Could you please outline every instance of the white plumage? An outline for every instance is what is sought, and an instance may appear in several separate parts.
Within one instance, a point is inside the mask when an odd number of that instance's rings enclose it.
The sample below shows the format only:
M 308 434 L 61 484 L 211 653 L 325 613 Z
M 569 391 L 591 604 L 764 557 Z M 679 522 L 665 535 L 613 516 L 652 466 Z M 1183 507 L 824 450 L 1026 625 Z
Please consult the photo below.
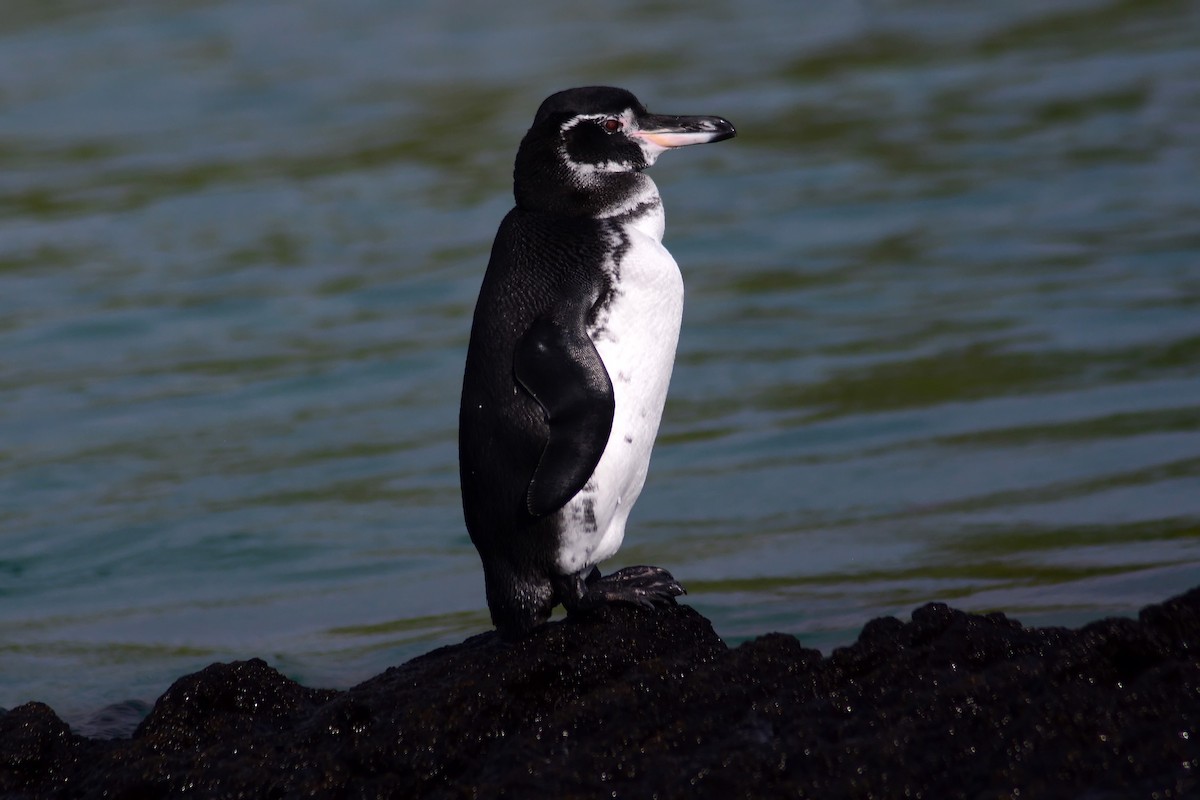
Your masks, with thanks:
M 615 407 L 612 429 L 602 457 L 585 487 L 560 511 L 563 526 L 557 565 L 566 573 L 574 573 L 601 562 L 615 554 L 620 547 L 629 513 L 643 488 L 668 389 L 681 323 L 684 293 L 682 275 L 673 257 L 661 243 L 665 220 L 657 189 L 649 178 L 642 175 L 647 187 L 632 205 L 642 211 L 638 216 L 623 220 L 620 242 L 614 241 L 613 251 L 619 253 L 619 262 L 607 266 L 613 278 L 613 296 L 604 313 L 588 331 L 613 384 Z

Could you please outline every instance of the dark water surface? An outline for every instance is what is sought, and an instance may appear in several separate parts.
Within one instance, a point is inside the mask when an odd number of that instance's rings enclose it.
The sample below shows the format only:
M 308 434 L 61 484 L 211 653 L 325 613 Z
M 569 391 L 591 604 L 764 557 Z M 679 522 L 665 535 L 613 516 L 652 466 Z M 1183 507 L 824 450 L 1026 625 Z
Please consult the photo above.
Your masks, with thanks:
M 6 2 L 0 17 L 0 707 L 41 699 L 77 725 L 106 703 L 157 697 L 175 677 L 214 661 L 259 656 L 306 684 L 345 686 L 419 653 L 488 627 L 478 561 L 460 520 L 455 447 L 457 404 L 469 319 L 494 230 L 510 204 L 511 157 L 541 98 L 560 87 L 601 82 L 627 86 L 659 112 L 723 114 L 740 128 L 735 141 L 666 155 L 653 170 L 667 204 L 667 239 L 689 286 L 679 358 L 650 478 L 614 567 L 645 562 L 669 566 L 728 641 L 780 629 L 826 649 L 851 639 L 866 619 L 940 599 L 968 609 L 1004 609 L 1027 623 L 1072 623 L 1133 610 L 1200 582 L 1200 6 L 1167 2 L 857 2 L 419 4 L 373 2 Z

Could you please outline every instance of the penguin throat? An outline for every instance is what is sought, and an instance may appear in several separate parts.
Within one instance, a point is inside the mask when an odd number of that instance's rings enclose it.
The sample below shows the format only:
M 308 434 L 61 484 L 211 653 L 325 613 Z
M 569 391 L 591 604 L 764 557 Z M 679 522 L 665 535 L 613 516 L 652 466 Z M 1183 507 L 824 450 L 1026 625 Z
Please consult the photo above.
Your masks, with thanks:
M 649 178 L 637 172 L 594 173 L 583 176 L 562 168 L 555 174 L 543 172 L 523 175 L 519 170 L 514 185 L 514 194 L 519 208 L 575 217 L 605 218 L 621 215 L 648 199 L 657 198 L 657 189 Z
M 656 185 L 648 176 L 637 174 L 637 184 L 623 192 L 621 196 L 608 205 L 596 216 L 603 219 L 611 219 L 641 228 L 644 220 L 655 218 L 650 227 L 658 232 L 655 238 L 662 239 L 662 201 Z

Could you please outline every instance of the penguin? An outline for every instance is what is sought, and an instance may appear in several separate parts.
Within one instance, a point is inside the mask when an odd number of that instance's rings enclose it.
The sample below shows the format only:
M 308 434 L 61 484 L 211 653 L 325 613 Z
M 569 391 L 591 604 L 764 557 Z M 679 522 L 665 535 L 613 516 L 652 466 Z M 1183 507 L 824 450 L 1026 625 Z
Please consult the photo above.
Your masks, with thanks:
M 734 125 L 717 116 L 651 115 L 632 93 L 619 88 L 597 86 L 560 90 L 543 101 L 518 149 L 513 173 L 515 202 L 496 234 L 472 321 L 460 404 L 459 465 L 465 523 L 483 565 L 487 601 L 494 626 L 504 640 L 518 640 L 546 621 L 558 603 L 572 616 L 614 601 L 649 606 L 670 603 L 685 590 L 667 570 L 635 565 L 603 577 L 597 566 L 620 548 L 631 509 L 643 488 L 668 389 L 681 322 L 684 291 L 680 268 L 662 244 L 664 212 L 657 186 L 643 172 L 667 149 L 724 140 L 735 136 Z

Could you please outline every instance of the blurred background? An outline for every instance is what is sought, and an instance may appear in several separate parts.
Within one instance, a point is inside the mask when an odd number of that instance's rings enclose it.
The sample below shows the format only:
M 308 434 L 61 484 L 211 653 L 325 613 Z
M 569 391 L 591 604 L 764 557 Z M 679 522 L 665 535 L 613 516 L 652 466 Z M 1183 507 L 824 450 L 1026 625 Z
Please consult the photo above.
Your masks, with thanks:
M 1026 624 L 1070 624 L 1127 613 L 1200 583 L 1200 13 L 1197 3 L 1108 0 L 966 4 L 936 0 L 549 3 L 167 0 L 111 2 L 4 0 L 0 21 L 0 707 L 40 699 L 82 730 L 103 732 L 94 712 L 116 702 L 134 718 L 178 676 L 219 660 L 259 657 L 306 685 L 341 687 L 489 627 L 478 560 L 461 523 L 456 460 L 457 404 L 471 314 L 495 228 L 511 204 L 512 156 L 541 99 L 560 88 L 601 82 L 630 88 L 655 112 L 721 114 L 738 125 L 737 140 L 668 154 L 653 169 L 667 208 L 667 241 L 689 289 L 675 377 L 648 483 L 613 568 L 647 562 L 670 568 L 728 643 L 779 630 L 825 650 L 852 641 L 865 621 L 937 600 L 970 610 L 1003 610 Z

